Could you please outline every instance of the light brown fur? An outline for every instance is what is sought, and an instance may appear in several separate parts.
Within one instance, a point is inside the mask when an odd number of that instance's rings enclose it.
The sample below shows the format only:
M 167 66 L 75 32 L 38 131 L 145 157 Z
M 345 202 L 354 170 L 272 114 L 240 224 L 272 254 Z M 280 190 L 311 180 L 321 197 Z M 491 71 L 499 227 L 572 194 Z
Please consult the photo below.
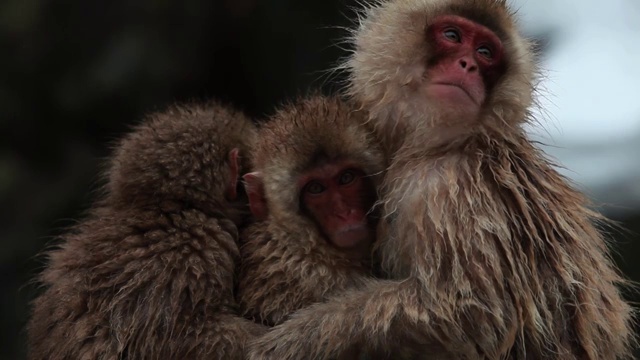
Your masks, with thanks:
M 29 359 L 243 359 L 247 340 L 263 332 L 263 327 L 239 316 L 234 296 L 234 275 L 239 255 L 237 226 L 247 212 L 246 199 L 226 200 L 226 187 L 231 176 L 228 155 L 232 148 L 239 148 L 241 155 L 246 155 L 255 135 L 254 125 L 242 114 L 213 103 L 204 105 L 176 106 L 162 113 L 153 114 L 120 142 L 111 161 L 105 197 L 90 211 L 89 217 L 64 236 L 59 248 L 48 253 L 49 263 L 39 279 L 46 290 L 34 302 L 32 315 L 28 325 Z
M 250 359 L 328 359 L 354 343 L 393 351 L 398 337 L 423 346 L 417 357 L 433 359 L 608 359 L 631 358 L 631 309 L 615 286 L 626 283 L 613 266 L 603 234 L 598 228 L 605 220 L 589 208 L 590 203 L 561 176 L 540 150 L 530 143 L 522 126 L 531 119 L 529 112 L 535 89 L 535 66 L 529 44 L 520 37 L 504 0 L 394 0 L 381 3 L 368 10 L 354 38 L 356 49 L 347 66 L 352 70 L 350 94 L 371 113 L 370 120 L 393 154 L 393 161 L 383 183 L 383 219 L 378 233 L 383 267 L 393 280 L 377 282 L 365 290 L 351 292 L 326 303 L 303 309 L 253 344 Z M 490 93 L 478 118 L 455 117 L 455 109 L 443 109 L 423 95 L 425 65 L 429 52 L 424 33 L 429 20 L 442 13 L 460 14 L 494 30 L 502 40 L 509 60 L 505 76 Z
M 269 325 L 279 324 L 290 314 L 299 309 L 323 300 L 328 296 L 351 288 L 362 287 L 370 278 L 370 255 L 354 259 L 348 252 L 332 246 L 301 207 L 299 186 L 297 180 L 305 171 L 317 166 L 318 157 L 322 157 L 329 161 L 350 159 L 369 175 L 374 186 L 378 185 L 386 162 L 370 130 L 361 124 L 363 114 L 354 110 L 336 97 L 325 97 L 316 95 L 281 109 L 259 132 L 259 140 L 253 150 L 253 170 L 261 174 L 265 189 L 265 196 L 269 209 L 268 218 L 249 227 L 241 233 L 241 274 L 239 278 L 238 300 L 246 316 Z

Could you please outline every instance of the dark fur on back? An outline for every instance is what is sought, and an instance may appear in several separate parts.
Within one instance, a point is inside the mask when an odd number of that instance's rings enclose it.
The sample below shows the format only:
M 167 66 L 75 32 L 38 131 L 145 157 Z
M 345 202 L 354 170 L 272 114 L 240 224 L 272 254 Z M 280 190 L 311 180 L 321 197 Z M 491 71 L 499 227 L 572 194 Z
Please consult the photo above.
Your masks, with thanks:
M 350 93 L 361 106 L 370 111 L 370 121 L 394 155 L 382 185 L 383 219 L 378 233 L 383 267 L 393 280 L 376 282 L 364 290 L 351 292 L 301 310 L 252 344 L 250 359 L 328 359 L 356 343 L 392 350 L 408 341 L 419 350 L 414 357 L 434 359 L 609 359 L 632 358 L 632 311 L 616 287 L 626 283 L 612 264 L 602 230 L 603 217 L 590 209 L 591 204 L 560 175 L 542 152 L 531 144 L 524 130 L 535 89 L 535 66 L 529 44 L 519 35 L 505 0 L 392 0 L 380 2 L 368 10 L 354 36 L 356 50 L 347 66 L 352 70 Z M 430 19 L 440 14 L 473 14 L 472 18 L 493 28 L 503 42 L 508 62 L 505 74 L 489 95 L 478 118 L 452 117 L 421 91 L 429 79 L 425 76 L 430 53 L 424 34 Z
M 329 295 L 364 284 L 370 276 L 369 258 L 353 259 L 346 253 L 329 244 L 315 224 L 301 209 L 297 178 L 321 157 L 329 161 L 333 159 L 350 159 L 371 177 L 374 186 L 378 184 L 384 165 L 384 158 L 370 131 L 361 124 L 363 115 L 335 97 L 312 96 L 282 109 L 259 131 L 259 140 L 253 151 L 253 170 L 261 172 L 265 187 L 265 195 L 269 208 L 269 217 L 264 221 L 252 225 L 242 232 L 241 263 L 242 272 L 239 281 L 238 298 L 245 314 L 269 325 L 281 323 L 290 313 L 324 299 Z
M 48 253 L 49 263 L 39 279 L 46 291 L 34 301 L 28 328 L 29 359 L 243 359 L 245 342 L 262 331 L 261 327 L 238 316 L 233 292 L 235 271 L 239 254 L 237 225 L 246 211 L 245 199 L 230 202 L 225 196 L 225 188 L 230 177 L 228 152 L 237 147 L 245 157 L 255 136 L 254 126 L 243 114 L 212 103 L 203 105 L 175 106 L 164 112 L 151 115 L 120 142 L 111 161 L 105 197 L 92 209 L 88 217 L 65 236 L 59 248 Z

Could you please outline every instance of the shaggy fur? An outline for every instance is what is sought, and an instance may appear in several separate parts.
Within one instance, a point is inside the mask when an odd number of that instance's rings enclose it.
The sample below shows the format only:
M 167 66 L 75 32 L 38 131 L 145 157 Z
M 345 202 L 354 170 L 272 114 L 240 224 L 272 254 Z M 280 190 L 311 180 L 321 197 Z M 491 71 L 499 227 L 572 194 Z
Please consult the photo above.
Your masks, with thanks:
M 329 359 L 352 344 L 361 343 L 385 349 L 393 348 L 395 337 L 422 344 L 422 358 L 485 359 L 608 359 L 631 358 L 631 309 L 615 286 L 625 283 L 612 264 L 602 232 L 597 228 L 604 218 L 589 209 L 590 204 L 554 168 L 541 151 L 530 143 L 522 126 L 531 119 L 528 112 L 535 88 L 535 67 L 529 45 L 519 35 L 504 0 L 391 0 L 370 8 L 355 36 L 356 51 L 348 64 L 352 71 L 351 95 L 371 113 L 370 119 L 394 156 L 383 184 L 383 217 L 379 230 L 381 262 L 393 281 L 378 281 L 368 288 L 301 310 L 253 344 L 250 359 Z M 508 60 L 506 73 L 489 95 L 478 118 L 458 118 L 427 99 L 422 91 L 430 52 L 423 35 L 430 19 L 445 12 L 461 15 L 492 28 L 502 40 Z
M 35 300 L 28 328 L 29 359 L 243 359 L 246 340 L 263 333 L 263 327 L 239 316 L 234 297 L 234 275 L 239 255 L 237 226 L 246 214 L 246 199 L 226 200 L 226 187 L 231 176 L 228 154 L 235 147 L 244 155 L 255 138 L 255 127 L 244 115 L 216 104 L 198 106 L 174 107 L 163 113 L 154 114 L 121 141 L 110 164 L 106 196 L 91 211 L 89 217 L 68 234 L 58 249 L 49 253 L 49 263 L 39 279 L 46 290 Z
M 239 278 L 238 300 L 245 315 L 269 325 L 279 324 L 294 311 L 324 299 L 329 295 L 351 288 L 360 287 L 370 278 L 369 256 L 359 259 L 352 258 L 345 252 L 329 244 L 315 224 L 301 208 L 298 178 L 307 170 L 316 166 L 319 158 L 344 160 L 349 158 L 370 176 L 374 186 L 378 185 L 380 176 L 385 164 L 383 156 L 370 131 L 362 125 L 362 114 L 354 111 L 339 99 L 314 96 L 281 110 L 260 130 L 258 142 L 253 151 L 253 170 L 261 174 L 265 189 L 265 196 L 269 209 L 268 218 L 247 228 L 241 235 L 241 274 Z

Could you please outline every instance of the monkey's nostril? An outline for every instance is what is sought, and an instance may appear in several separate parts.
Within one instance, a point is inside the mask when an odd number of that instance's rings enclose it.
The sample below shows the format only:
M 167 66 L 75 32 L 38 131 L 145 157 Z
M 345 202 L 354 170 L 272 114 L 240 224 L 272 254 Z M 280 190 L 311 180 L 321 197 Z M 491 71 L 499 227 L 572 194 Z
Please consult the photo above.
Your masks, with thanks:
M 463 69 L 465 69 L 467 66 L 467 61 L 463 59 L 461 61 L 460 59 L 460 64 Z

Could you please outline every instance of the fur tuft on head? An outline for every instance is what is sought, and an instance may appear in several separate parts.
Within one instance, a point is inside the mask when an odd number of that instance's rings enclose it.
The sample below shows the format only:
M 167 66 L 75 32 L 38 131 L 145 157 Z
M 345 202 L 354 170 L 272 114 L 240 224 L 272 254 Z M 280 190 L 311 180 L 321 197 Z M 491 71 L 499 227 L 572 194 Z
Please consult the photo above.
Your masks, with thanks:
M 230 208 L 227 202 L 226 186 L 231 178 L 229 153 L 236 147 L 239 151 L 239 169 L 247 169 L 249 146 L 255 141 L 256 131 L 252 121 L 241 113 L 213 102 L 211 103 L 188 106 L 174 106 L 163 112 L 153 114 L 120 142 L 110 165 L 109 198 L 114 206 L 163 207 L 179 204 L 189 205 L 205 212 Z

